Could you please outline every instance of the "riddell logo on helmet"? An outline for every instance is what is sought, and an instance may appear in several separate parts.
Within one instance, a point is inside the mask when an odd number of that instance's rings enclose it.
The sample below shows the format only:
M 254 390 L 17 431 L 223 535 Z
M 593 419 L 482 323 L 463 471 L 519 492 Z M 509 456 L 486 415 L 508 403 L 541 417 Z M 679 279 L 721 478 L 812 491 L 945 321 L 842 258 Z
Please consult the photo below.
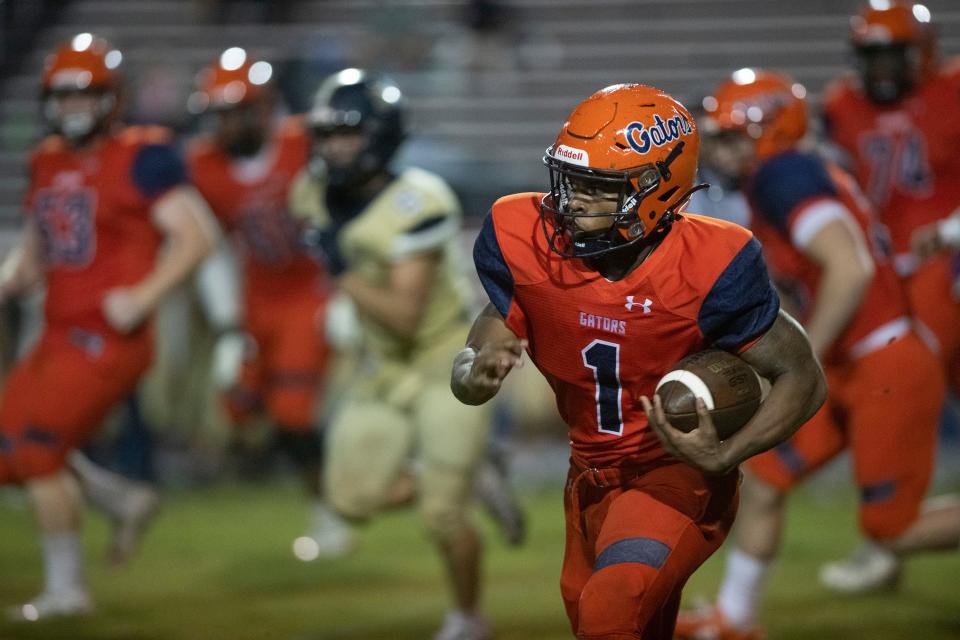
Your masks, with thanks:
M 654 124 L 648 128 L 642 123 L 636 121 L 632 122 L 627 126 L 626 133 L 627 140 L 631 148 L 638 153 L 643 154 L 648 152 L 652 146 L 661 147 L 683 136 L 693 132 L 692 126 L 685 116 L 678 114 L 665 121 L 659 114 L 654 114 Z
M 585 167 L 589 166 L 589 154 L 584 150 L 575 148 L 564 145 L 559 145 L 554 152 L 555 156 L 569 163 Z

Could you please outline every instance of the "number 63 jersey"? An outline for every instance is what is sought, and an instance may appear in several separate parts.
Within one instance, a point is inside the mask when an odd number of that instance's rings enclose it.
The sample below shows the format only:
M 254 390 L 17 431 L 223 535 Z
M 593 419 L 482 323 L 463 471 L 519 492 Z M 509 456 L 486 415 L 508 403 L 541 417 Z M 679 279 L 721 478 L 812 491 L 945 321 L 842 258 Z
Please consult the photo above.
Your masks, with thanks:
M 490 299 L 515 334 L 529 341 L 528 354 L 554 390 L 559 411 L 567 425 L 574 455 L 595 466 L 651 463 L 667 457 L 638 402 L 641 395 L 652 397 L 657 381 L 681 358 L 710 346 L 734 352 L 744 351 L 768 330 L 778 315 L 779 299 L 771 284 L 758 242 L 747 229 L 726 222 L 690 214 L 679 216 L 664 239 L 641 264 L 622 280 L 612 282 L 586 267 L 582 260 L 562 258 L 549 249 L 540 221 L 539 206 L 542 194 L 526 193 L 498 199 L 485 220 L 473 250 L 479 277 Z

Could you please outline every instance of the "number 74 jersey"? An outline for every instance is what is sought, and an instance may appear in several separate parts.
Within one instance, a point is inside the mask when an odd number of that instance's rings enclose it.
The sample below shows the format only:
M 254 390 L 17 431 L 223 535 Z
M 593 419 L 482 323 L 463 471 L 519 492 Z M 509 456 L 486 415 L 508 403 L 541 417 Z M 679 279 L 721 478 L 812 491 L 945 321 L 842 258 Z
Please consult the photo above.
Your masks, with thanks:
M 483 287 L 513 333 L 529 341 L 528 354 L 554 390 L 559 411 L 568 426 L 573 454 L 595 466 L 654 462 L 667 456 L 647 422 L 638 397 L 652 396 L 658 379 L 685 356 L 711 346 L 734 352 L 745 350 L 771 327 L 779 311 L 779 299 L 771 284 L 758 243 L 747 229 L 723 221 L 687 214 L 678 218 L 659 246 L 627 278 L 613 282 L 588 269 L 581 260 L 562 258 L 549 250 L 539 219 L 540 194 L 526 193 L 498 199 L 485 220 L 474 248 L 474 259 Z

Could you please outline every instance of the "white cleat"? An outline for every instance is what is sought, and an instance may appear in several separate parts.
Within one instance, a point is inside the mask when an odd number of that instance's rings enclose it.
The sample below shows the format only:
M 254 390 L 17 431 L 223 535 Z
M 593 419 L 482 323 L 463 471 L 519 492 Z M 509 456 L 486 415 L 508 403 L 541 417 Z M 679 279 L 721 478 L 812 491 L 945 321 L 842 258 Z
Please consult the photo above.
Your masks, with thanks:
M 141 541 L 150 523 L 159 511 L 161 500 L 158 492 L 149 486 L 139 484 L 126 491 L 121 504 L 117 505 L 117 513 L 113 520 L 113 530 L 107 553 L 107 562 L 109 566 L 118 567 L 127 563 L 139 547 Z
M 451 611 L 445 617 L 443 625 L 432 640 L 488 640 L 492 637 L 489 625 L 483 617 L 477 614 L 469 615 L 459 611 Z
M 819 577 L 822 585 L 828 589 L 839 593 L 856 594 L 895 589 L 898 585 L 901 572 L 901 564 L 899 558 L 890 550 L 870 542 L 864 542 L 850 558 L 825 564 L 821 568 Z
M 324 505 L 315 507 L 311 529 L 308 535 L 297 538 L 293 543 L 293 553 L 299 560 L 307 562 L 323 558 L 334 558 L 348 555 L 356 549 L 357 543 L 352 527 L 343 519 Z
M 29 602 L 22 605 L 9 608 L 6 616 L 12 621 L 31 622 L 57 617 L 80 616 L 90 613 L 93 609 L 91 598 L 85 590 L 75 590 L 67 592 L 55 593 L 44 592 Z

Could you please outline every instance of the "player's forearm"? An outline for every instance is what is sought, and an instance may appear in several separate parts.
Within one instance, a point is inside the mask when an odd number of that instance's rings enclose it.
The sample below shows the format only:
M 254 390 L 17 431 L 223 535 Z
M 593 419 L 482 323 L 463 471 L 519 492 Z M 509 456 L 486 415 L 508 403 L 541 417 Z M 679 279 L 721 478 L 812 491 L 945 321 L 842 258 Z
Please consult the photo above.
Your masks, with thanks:
M 219 231 L 205 202 L 191 189 L 179 188 L 158 202 L 154 210 L 155 221 L 164 234 L 164 243 L 154 269 L 142 280 L 133 287 L 145 307 L 152 311 L 171 290 L 185 280 L 213 250 L 219 238 Z
M 789 438 L 797 429 L 814 415 L 826 399 L 826 381 L 804 332 L 793 318 L 781 311 L 775 323 L 760 341 L 740 356 L 762 376 L 772 382 L 769 394 L 751 420 L 738 432 L 723 442 L 721 452 L 725 468 L 732 468 L 749 458 L 773 447 Z
M 454 361 L 451 376 L 451 390 L 456 398 L 463 403 L 469 405 L 481 405 L 493 398 L 498 391 L 494 389 L 483 389 L 469 385 L 468 381 L 476 355 L 474 349 L 467 347 L 458 354 Z
M 155 267 L 147 276 L 133 287 L 147 309 L 153 310 L 169 292 L 187 278 L 209 253 L 212 245 L 202 237 L 183 237 L 168 238 Z
M 39 241 L 36 229 L 31 225 L 25 228 L 19 243 L 4 260 L 0 267 L 0 287 L 4 298 L 21 294 L 38 286 L 42 283 L 44 270 Z
M 412 338 L 416 334 L 422 320 L 426 302 L 423 296 L 403 291 L 372 285 L 357 273 L 348 271 L 338 281 L 338 288 L 353 301 L 359 313 L 370 318 L 392 333 L 402 338 Z
M 769 393 L 755 415 L 746 426 L 722 444 L 721 448 L 726 468 L 733 468 L 749 458 L 776 446 L 790 438 L 800 427 L 812 417 L 823 403 L 826 393 L 826 384 L 821 371 L 815 365 L 811 367 L 802 367 L 782 375 L 773 382 Z
M 16 247 L 8 256 L 0 267 L 0 286 L 4 298 L 19 295 L 40 285 L 42 281 L 42 269 L 39 261 L 32 260 L 25 253 L 22 247 Z
M 851 321 L 857 312 L 873 277 L 874 271 L 863 264 L 853 261 L 848 265 L 831 266 L 823 271 L 813 312 L 805 328 L 815 354 L 820 358 L 827 352 Z
M 456 398 L 465 404 L 472 405 L 480 405 L 492 399 L 498 392 L 503 379 L 514 366 L 519 366 L 521 353 L 526 343 L 518 339 L 508 327 L 497 309 L 491 304 L 487 304 L 475 320 L 468 335 L 466 348 L 455 357 L 451 374 L 451 390 Z M 491 367 L 490 350 L 498 345 L 507 348 L 492 360 L 500 359 L 500 365 Z M 481 364 L 479 374 L 475 369 L 479 352 L 487 353 L 484 364 Z

